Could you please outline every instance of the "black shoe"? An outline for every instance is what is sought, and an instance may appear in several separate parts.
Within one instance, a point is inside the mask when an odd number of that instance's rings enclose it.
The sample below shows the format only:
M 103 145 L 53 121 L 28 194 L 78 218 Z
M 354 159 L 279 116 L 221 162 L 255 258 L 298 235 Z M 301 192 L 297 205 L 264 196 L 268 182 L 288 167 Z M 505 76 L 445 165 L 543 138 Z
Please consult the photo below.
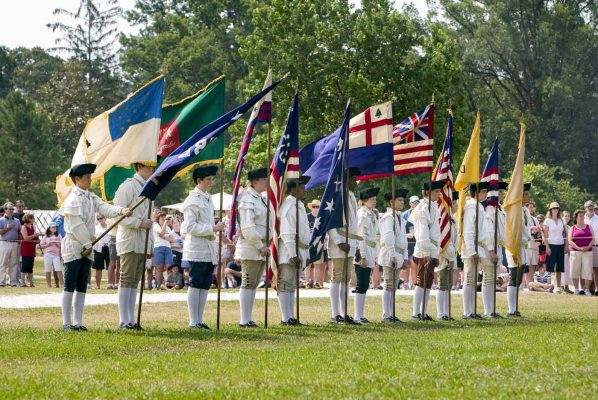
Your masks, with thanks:
M 303 325 L 299 320 L 294 318 L 291 318 L 286 322 L 290 325 L 295 326 L 299 326 Z
M 253 328 L 257 328 L 258 326 L 255 321 L 249 321 L 247 325 L 248 327 Z
M 338 315 L 333 318 L 331 318 L 331 323 L 336 324 L 341 324 L 345 322 L 345 318 L 340 315 Z
M 386 317 L 381 320 L 381 323 L 395 323 L 395 321 L 393 317 Z
M 203 323 L 198 324 L 198 327 L 201 329 L 210 330 L 209 326 L 206 324 L 202 322 Z
M 394 317 L 391 317 L 394 323 L 402 323 L 402 321 L 398 318 L 396 316 L 392 316 Z
M 439 319 L 445 321 L 450 321 L 451 319 L 451 318 L 445 315 L 444 315 Z
M 77 325 L 79 326 L 74 326 L 71 328 L 77 331 L 87 331 L 88 329 L 83 325 Z
M 362 324 L 367 324 L 371 322 L 366 318 L 364 317 L 358 320 L 358 322 Z
M 290 321 L 290 319 L 287 321 L 281 321 L 280 324 L 284 326 L 289 326 L 292 324 L 288 321 Z
M 121 322 L 120 324 L 119 322 L 119 326 L 118 329 L 123 330 L 127 330 L 129 329 L 129 325 L 125 324 Z
M 420 321 L 421 319 L 421 314 L 419 314 L 411 316 L 411 320 L 416 321 Z
M 467 320 L 474 319 L 474 315 L 472 314 L 468 315 L 463 315 L 462 319 L 463 318 L 465 320 Z
M 63 325 L 62 330 L 65 331 L 72 331 L 77 329 L 72 325 L 70 325 L 66 324 L 68 325 Z
M 473 319 L 485 319 L 479 314 L 472 314 Z
M 579 290 L 578 294 L 581 295 L 585 295 L 585 290 Z
M 512 317 L 521 317 L 521 313 L 518 311 L 516 311 L 512 313 L 508 313 L 507 316 Z
M 491 318 L 500 319 L 505 318 L 503 317 L 498 313 L 491 313 L 490 316 Z
M 356 289 L 352 289 L 351 292 L 352 293 L 356 293 L 357 292 Z
M 426 314 L 425 316 L 421 318 L 421 320 L 426 321 L 434 321 L 434 320 L 430 315 Z
M 347 316 L 344 317 L 344 321 L 346 324 L 353 325 L 360 325 L 360 322 L 356 321 L 351 317 L 347 315 Z

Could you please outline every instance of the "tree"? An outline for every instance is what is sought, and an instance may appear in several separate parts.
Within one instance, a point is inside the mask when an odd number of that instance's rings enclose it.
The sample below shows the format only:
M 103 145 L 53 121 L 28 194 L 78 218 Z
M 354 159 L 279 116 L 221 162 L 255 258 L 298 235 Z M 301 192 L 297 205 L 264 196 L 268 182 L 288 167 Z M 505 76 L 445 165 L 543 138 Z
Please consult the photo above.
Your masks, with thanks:
M 465 1 L 441 0 L 442 10 L 462 48 L 465 76 L 464 87 L 472 107 L 480 109 L 485 122 L 484 129 L 489 142 L 497 134 L 508 149 L 514 149 L 516 145 L 519 119 L 523 117 L 528 127 L 528 143 L 526 155 L 532 163 L 556 165 L 572 171 L 574 182 L 598 194 L 598 181 L 592 171 L 598 170 L 598 160 L 590 143 L 598 142 L 598 131 L 594 125 L 598 114 L 598 102 L 596 102 L 598 66 L 598 46 L 596 25 L 598 10 L 595 1 L 569 0 L 557 1 L 545 0 Z M 505 160 L 508 165 L 514 160 L 516 151 L 506 151 Z
M 33 208 L 52 208 L 54 201 L 53 189 L 54 177 L 58 174 L 54 158 L 53 142 L 48 118 L 43 114 L 37 111 L 33 103 L 25 99 L 21 93 L 13 91 L 4 100 L 0 101 L 0 146 L 3 150 L 3 155 L 0 159 L 0 198 L 25 198 L 29 206 Z
M 117 21 L 122 15 L 122 9 L 117 6 L 119 0 L 80 0 L 78 8 L 75 12 L 60 8 L 54 9 L 54 15 L 65 17 L 73 21 L 71 23 L 58 21 L 46 25 L 54 31 L 59 31 L 63 33 L 63 37 L 56 39 L 56 46 L 54 50 L 63 51 L 71 55 L 76 59 L 84 62 L 86 66 L 87 80 L 89 86 L 98 75 L 98 71 L 102 71 L 115 64 L 116 58 L 115 45 L 118 35 Z
M 56 71 L 60 69 L 64 61 L 50 54 L 38 46 L 30 49 L 21 47 L 10 51 L 10 56 L 14 61 L 15 67 L 11 77 L 12 85 L 13 89 L 18 90 L 30 100 L 34 101 L 38 104 L 54 100 L 43 96 L 40 90 L 40 88 L 54 78 Z
M 0 98 L 4 97 L 11 91 L 13 87 L 12 80 L 12 76 L 16 67 L 16 64 L 13 57 L 12 57 L 9 49 L 3 46 L 0 46 Z

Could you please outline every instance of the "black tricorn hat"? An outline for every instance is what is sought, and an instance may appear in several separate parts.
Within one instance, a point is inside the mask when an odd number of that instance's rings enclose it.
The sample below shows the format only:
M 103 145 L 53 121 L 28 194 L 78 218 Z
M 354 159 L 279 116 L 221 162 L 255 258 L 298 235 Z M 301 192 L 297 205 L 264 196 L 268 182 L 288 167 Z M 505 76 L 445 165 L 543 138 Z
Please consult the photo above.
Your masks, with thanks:
M 430 190 L 430 183 L 432 188 L 431 190 L 441 189 L 444 187 L 445 183 L 446 182 L 440 181 L 435 181 L 431 182 L 427 181 L 422 184 L 422 190 L 423 190 L 427 191 Z
M 96 169 L 96 165 L 91 163 L 83 163 L 85 164 L 81 164 L 75 165 L 70 168 L 69 175 L 72 178 L 77 176 L 81 176 L 89 174 L 92 174 Z
M 287 179 L 286 184 L 286 190 L 288 191 L 293 189 L 299 185 L 304 185 L 311 179 L 307 176 L 301 176 L 298 178 Z
M 380 188 L 376 187 L 371 187 L 373 188 L 368 188 L 360 191 L 359 196 L 360 200 L 366 200 L 370 198 L 375 197 L 377 196 L 380 190 Z
M 531 190 L 531 186 L 532 186 L 531 182 L 526 182 L 528 183 L 524 183 L 523 187 L 524 191 L 528 191 Z
M 362 173 L 360 168 L 356 167 L 351 167 L 348 169 L 348 173 L 349 177 L 360 176 Z
M 192 177 L 194 181 L 198 179 L 203 179 L 210 176 L 215 176 L 218 170 L 218 166 L 210 165 L 212 166 L 200 166 L 193 170 Z
M 267 168 L 259 168 L 252 170 L 248 171 L 247 176 L 250 181 L 265 178 L 267 178 Z
M 480 182 L 476 183 L 470 183 L 469 186 L 469 191 L 472 192 L 477 192 L 483 190 L 488 190 L 490 186 L 488 182 Z
M 504 181 L 499 181 L 498 185 L 498 189 L 501 190 L 507 190 L 508 188 L 508 182 Z
M 395 189 L 395 194 L 394 198 L 401 198 L 405 199 L 407 197 L 408 191 L 407 189 L 399 188 L 397 189 Z M 392 193 L 393 192 L 389 192 L 385 193 L 384 197 L 386 201 L 390 201 L 393 198 Z

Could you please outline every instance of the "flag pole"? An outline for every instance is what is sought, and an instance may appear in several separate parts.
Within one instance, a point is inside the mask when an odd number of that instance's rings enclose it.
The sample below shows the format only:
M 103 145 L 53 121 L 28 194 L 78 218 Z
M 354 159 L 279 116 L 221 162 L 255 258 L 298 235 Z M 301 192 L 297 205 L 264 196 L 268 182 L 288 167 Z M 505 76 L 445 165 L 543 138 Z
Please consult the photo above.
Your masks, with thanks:
M 145 256 L 143 261 L 141 283 L 137 316 L 137 326 L 140 331 L 141 327 L 140 320 L 141 316 L 142 300 L 144 291 L 145 283 L 145 276 L 146 272 L 145 263 L 148 251 L 149 237 L 151 228 L 146 231 L 144 250 L 144 254 Z M 152 209 L 152 202 L 150 199 L 148 210 L 148 219 L 152 218 L 151 217 Z M 136 204 L 134 208 L 138 206 L 145 199 L 144 197 L 141 201 Z M 108 232 L 109 230 L 105 231 Z
M 300 278 L 300 274 L 302 263 L 299 256 L 299 201 L 296 196 L 295 209 L 295 217 L 296 217 L 295 221 L 296 225 L 295 234 L 295 246 L 297 257 L 300 262 L 297 269 L 296 280 L 296 317 L 298 323 L 300 321 L 299 312 L 300 308 L 299 304 L 300 292 L 299 288 Z
M 264 327 L 267 328 L 268 326 L 268 293 L 269 295 L 268 286 L 270 285 L 269 272 L 270 259 L 270 255 L 266 255 L 265 282 L 265 298 L 264 321 Z M 271 163 L 271 137 L 272 123 L 269 121 L 267 131 L 267 181 L 269 185 L 271 173 L 270 165 Z M 270 234 L 270 207 L 267 203 L 267 221 L 266 230 L 265 245 L 269 250 Z
M 427 270 L 431 262 L 431 253 L 428 260 L 424 267 L 423 291 L 424 289 L 423 295 L 423 299 L 421 311 L 421 316 L 422 320 L 426 320 L 426 303 L 427 281 Z M 432 181 L 432 172 L 430 176 L 428 191 L 428 213 L 430 216 L 431 210 L 431 203 Z M 434 146 L 432 146 L 432 161 L 434 158 Z M 433 94 L 431 103 L 434 107 L 434 93 Z
M 474 284 L 473 292 L 474 294 L 474 318 L 478 318 L 477 309 L 477 282 L 478 278 L 479 258 L 478 246 L 479 234 L 479 203 L 479 182 L 478 180 L 475 193 L 476 199 L 475 225 L 475 251 L 477 256 L 474 263 L 475 267 Z
M 497 252 L 498 248 L 497 244 L 498 234 L 498 210 L 500 198 L 498 198 L 496 208 L 495 206 L 494 229 L 494 252 L 497 257 L 496 261 L 494 263 L 493 286 L 494 286 L 493 295 L 493 308 L 492 317 L 498 317 L 496 310 L 496 282 L 497 276 L 498 256 Z
M 344 184 L 343 191 L 343 205 L 345 221 L 345 244 L 349 245 L 349 238 L 348 197 L 348 189 L 349 173 L 347 168 L 344 168 L 343 174 L 345 174 Z M 346 252 L 343 264 L 343 280 L 345 285 L 344 298 L 344 315 L 345 321 L 347 320 L 348 302 L 348 291 L 349 261 L 349 257 L 348 252 Z M 345 141 L 347 138 L 345 136 Z
M 391 176 L 391 195 L 392 203 L 391 205 L 393 217 L 393 228 L 394 240 L 396 240 L 396 213 L 394 205 L 395 203 L 395 185 L 394 172 Z M 396 270 L 397 266 L 396 264 L 394 269 L 393 267 L 392 278 L 393 291 L 392 298 L 393 303 L 392 306 L 392 317 L 394 322 L 396 315 L 396 293 L 397 287 L 395 287 L 396 277 Z
M 217 309 L 216 324 L 217 330 L 220 330 L 221 304 L 221 297 L 222 275 L 222 255 L 223 235 L 223 231 L 219 232 L 218 249 L 217 281 Z M 223 145 L 223 153 L 222 157 L 220 161 L 220 188 L 219 211 L 219 222 L 222 222 L 223 216 L 223 202 L 224 180 L 224 175 L 223 171 L 224 167 L 224 141 L 222 141 Z

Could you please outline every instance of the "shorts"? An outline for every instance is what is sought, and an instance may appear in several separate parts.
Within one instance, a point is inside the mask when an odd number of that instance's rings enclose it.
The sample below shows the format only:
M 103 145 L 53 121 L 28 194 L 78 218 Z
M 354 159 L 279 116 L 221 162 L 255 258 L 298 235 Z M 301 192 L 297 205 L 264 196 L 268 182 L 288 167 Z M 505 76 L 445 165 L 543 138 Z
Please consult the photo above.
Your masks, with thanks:
M 357 282 L 356 283 L 356 293 L 365 294 L 370 284 L 370 279 L 372 272 L 372 268 L 359 266 L 360 265 L 354 265 Z
M 210 262 L 198 262 L 190 261 L 189 282 L 189 287 L 200 289 L 209 290 L 212 284 L 215 265 Z
M 532 266 L 536 266 L 538 265 L 539 257 L 539 251 L 536 249 L 532 249 L 528 248 L 524 251 L 526 251 L 526 260 L 528 265 Z
M 591 280 L 593 277 L 592 265 L 593 261 L 593 255 L 591 251 L 579 252 L 581 251 L 570 251 L 570 275 L 572 279 L 578 279 Z
M 549 244 L 551 253 L 547 258 L 546 270 L 549 272 L 553 272 L 562 273 L 565 271 L 564 266 L 564 245 L 557 245 Z
M 33 273 L 33 269 L 35 258 L 36 257 L 30 256 L 22 256 L 21 259 L 21 273 Z
M 112 262 L 120 260 L 120 258 L 117 254 L 116 245 L 116 240 L 115 236 L 110 236 L 109 247 L 109 260 Z
M 60 256 L 53 255 L 49 254 L 44 254 L 44 272 L 46 273 L 50 273 L 53 271 L 57 272 L 61 272 L 62 270 L 62 265 Z
M 76 291 L 84 294 L 87 290 L 91 260 L 88 258 L 84 257 L 79 259 L 65 263 L 64 280 L 64 291 L 69 292 Z
M 171 248 L 164 246 L 154 248 L 153 256 L 152 261 L 153 259 L 153 265 L 159 267 L 163 266 L 170 267 L 173 263 L 173 254 Z
M 93 258 L 92 269 L 99 270 L 108 269 L 108 267 L 110 260 L 109 246 L 103 246 L 100 252 L 93 250 Z
M 416 263 L 417 267 L 416 281 L 415 285 L 424 288 L 430 289 L 432 285 L 434 276 L 434 271 L 438 265 L 439 259 L 429 257 L 427 262 L 424 258 L 413 257 L 413 261 Z

